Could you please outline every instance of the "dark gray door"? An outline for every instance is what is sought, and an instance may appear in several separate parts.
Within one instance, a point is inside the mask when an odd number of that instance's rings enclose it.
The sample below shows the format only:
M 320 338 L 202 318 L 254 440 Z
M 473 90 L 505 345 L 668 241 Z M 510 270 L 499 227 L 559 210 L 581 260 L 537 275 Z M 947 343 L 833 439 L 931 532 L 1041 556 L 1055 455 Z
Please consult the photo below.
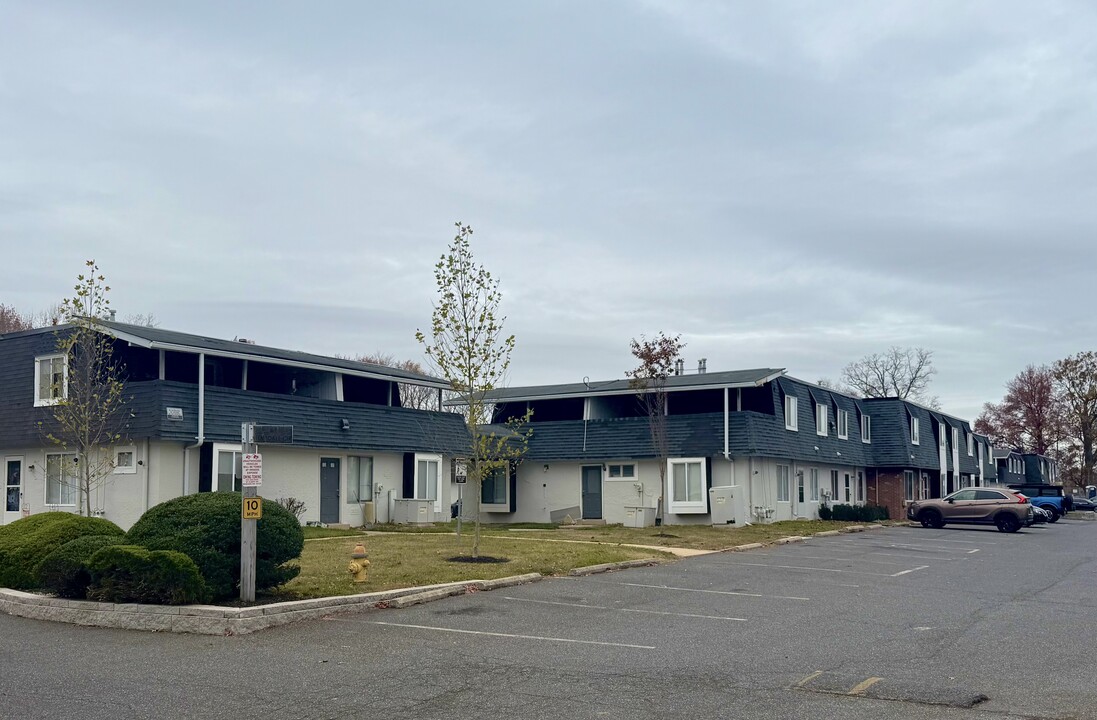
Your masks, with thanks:
M 582 519 L 602 519 L 602 470 L 601 465 L 595 466 L 583 466 L 581 479 L 582 499 Z
M 340 458 L 321 458 L 320 483 L 320 521 L 324 523 L 338 523 L 340 519 Z

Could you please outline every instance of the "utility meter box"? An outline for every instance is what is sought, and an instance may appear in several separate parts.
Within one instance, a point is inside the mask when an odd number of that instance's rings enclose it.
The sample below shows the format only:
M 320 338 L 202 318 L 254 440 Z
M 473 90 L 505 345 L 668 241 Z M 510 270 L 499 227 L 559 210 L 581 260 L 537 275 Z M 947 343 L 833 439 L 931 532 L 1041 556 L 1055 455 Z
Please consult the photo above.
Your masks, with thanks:
M 393 501 L 394 505 L 392 521 L 396 524 L 406 524 L 423 525 L 435 522 L 434 501 L 430 500 L 404 499 L 397 499 Z
M 735 524 L 741 524 L 745 518 L 744 511 L 744 504 L 743 489 L 738 486 L 718 486 L 709 489 L 709 501 L 711 522 L 713 526 L 725 526 Z
M 625 506 L 625 519 L 623 524 L 625 527 L 638 528 L 653 527 L 655 523 L 657 509 L 653 507 Z

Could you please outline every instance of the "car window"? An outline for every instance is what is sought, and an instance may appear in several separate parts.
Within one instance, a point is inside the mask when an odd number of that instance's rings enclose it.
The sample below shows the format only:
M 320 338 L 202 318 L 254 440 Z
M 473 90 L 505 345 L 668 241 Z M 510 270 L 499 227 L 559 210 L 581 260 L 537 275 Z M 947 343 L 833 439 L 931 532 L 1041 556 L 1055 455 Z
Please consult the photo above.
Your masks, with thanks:
M 990 490 L 977 490 L 975 500 L 994 500 L 999 501 L 1008 499 L 1006 496 L 998 492 Z
M 960 490 L 947 498 L 956 501 L 967 501 L 975 499 L 976 491 L 974 490 Z

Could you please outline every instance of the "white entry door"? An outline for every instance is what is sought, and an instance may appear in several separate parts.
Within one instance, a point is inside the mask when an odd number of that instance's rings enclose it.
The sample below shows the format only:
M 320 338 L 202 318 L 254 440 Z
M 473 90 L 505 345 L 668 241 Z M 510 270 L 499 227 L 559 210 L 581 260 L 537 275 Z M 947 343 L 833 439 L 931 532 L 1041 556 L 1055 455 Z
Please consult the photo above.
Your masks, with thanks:
M 21 517 L 21 509 L 23 498 L 23 457 L 6 457 L 4 467 L 4 492 L 3 499 L 4 505 L 0 514 L 0 524 L 7 524 L 13 522 Z

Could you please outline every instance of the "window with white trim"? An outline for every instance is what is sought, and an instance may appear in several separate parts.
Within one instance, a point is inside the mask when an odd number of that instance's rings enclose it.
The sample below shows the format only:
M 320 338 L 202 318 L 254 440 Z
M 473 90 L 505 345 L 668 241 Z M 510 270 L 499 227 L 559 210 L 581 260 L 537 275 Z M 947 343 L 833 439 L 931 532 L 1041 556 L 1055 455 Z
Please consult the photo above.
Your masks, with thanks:
M 62 354 L 35 357 L 34 388 L 34 406 L 52 405 L 67 397 L 67 357 Z
M 839 502 L 839 474 L 838 470 L 831 470 L 831 501 L 835 503 Z
M 797 418 L 798 410 L 798 398 L 794 396 L 786 394 L 784 398 L 784 402 L 785 422 L 787 430 L 798 431 L 798 422 Z
M 137 471 L 136 448 L 133 446 L 115 447 L 114 452 L 113 472 L 116 474 L 135 474 Z
M 861 418 L 861 438 L 863 443 L 871 443 L 871 416 L 862 413 Z
M 607 474 L 609 480 L 634 480 L 636 476 L 635 464 L 609 464 Z
M 816 431 L 818 436 L 826 436 L 828 433 L 827 425 L 828 417 L 828 406 L 824 404 L 820 403 L 816 405 Z
M 45 505 L 50 506 L 76 506 L 78 490 L 77 458 L 75 454 L 46 454 L 46 496 Z
M 347 456 L 347 504 L 355 504 L 373 500 L 373 458 L 369 456 Z
M 971 433 L 966 433 L 967 456 L 974 456 L 974 438 Z
M 915 445 L 920 445 L 920 435 L 919 418 L 911 416 L 910 421 L 910 435 L 911 443 Z
M 820 497 L 819 475 L 819 471 L 816 467 L 810 469 L 809 497 L 812 502 L 818 502 Z
M 433 455 L 417 455 L 415 456 L 414 491 L 414 499 L 432 501 L 435 512 L 441 512 L 441 494 L 440 490 L 441 464 L 441 457 Z
M 850 503 L 852 499 L 851 486 L 851 477 L 849 473 L 844 473 L 844 493 L 845 503 Z
M 212 483 L 211 488 L 216 492 L 240 492 L 242 488 L 242 453 L 240 445 L 220 444 L 214 444 L 213 449 L 214 462 Z
M 958 438 L 959 440 L 958 429 L 954 427 L 951 430 L 951 438 L 952 444 L 951 446 L 953 450 L 958 452 L 959 449 Z
M 790 487 L 789 466 L 785 465 L 776 465 L 777 475 L 777 502 L 790 502 Z
M 668 513 L 707 513 L 706 484 L 706 464 L 704 458 L 669 459 L 668 464 L 667 482 L 669 486 L 667 496 L 669 498 Z
M 509 508 L 509 475 L 507 467 L 493 467 L 484 474 L 481 485 L 481 505 L 505 505 Z
M 848 439 L 848 434 L 849 414 L 847 410 L 841 409 L 837 409 L 837 434 L 840 439 Z
M 977 461 L 980 466 L 984 465 L 984 444 L 980 441 L 977 446 L 977 454 L 978 456 Z
M 906 501 L 911 501 L 915 500 L 915 472 L 908 470 L 904 472 L 904 497 Z

